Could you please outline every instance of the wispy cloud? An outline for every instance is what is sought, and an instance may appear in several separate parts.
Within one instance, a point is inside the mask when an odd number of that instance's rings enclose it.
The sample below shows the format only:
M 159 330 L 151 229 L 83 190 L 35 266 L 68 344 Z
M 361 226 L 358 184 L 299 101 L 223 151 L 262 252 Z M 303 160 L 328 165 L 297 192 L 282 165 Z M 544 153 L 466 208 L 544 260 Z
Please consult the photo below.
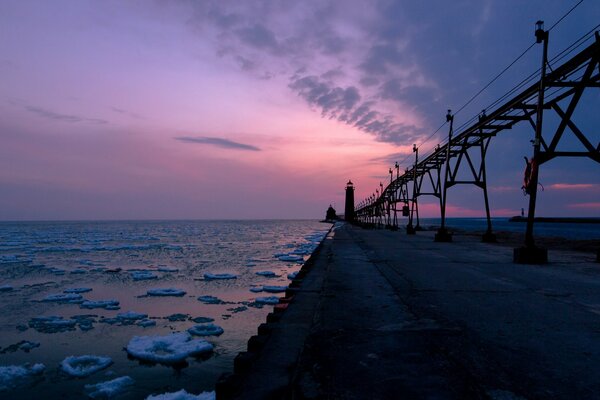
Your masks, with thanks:
M 581 209 L 585 209 L 600 210 L 600 202 L 586 202 L 584 203 L 576 203 L 568 204 L 567 207 L 570 208 Z
M 202 136 L 198 137 L 176 137 L 173 139 L 186 143 L 205 144 L 223 148 L 228 149 L 240 150 L 251 151 L 261 151 L 261 149 L 255 146 L 236 142 L 227 139 L 215 137 L 207 137 Z
M 110 107 L 111 111 L 115 112 L 116 113 L 128 116 L 135 119 L 145 119 L 144 117 L 139 114 L 120 108 L 116 107 Z
M 558 190 L 587 190 L 600 189 L 600 184 L 584 183 L 571 184 L 569 183 L 555 183 L 557 184 L 552 184 L 546 187 L 549 189 Z
M 81 123 L 106 124 L 109 122 L 103 119 L 84 117 L 75 115 L 63 114 L 39 107 L 35 106 L 25 105 L 24 108 L 29 112 L 34 114 L 51 120 L 58 121 L 73 123 Z

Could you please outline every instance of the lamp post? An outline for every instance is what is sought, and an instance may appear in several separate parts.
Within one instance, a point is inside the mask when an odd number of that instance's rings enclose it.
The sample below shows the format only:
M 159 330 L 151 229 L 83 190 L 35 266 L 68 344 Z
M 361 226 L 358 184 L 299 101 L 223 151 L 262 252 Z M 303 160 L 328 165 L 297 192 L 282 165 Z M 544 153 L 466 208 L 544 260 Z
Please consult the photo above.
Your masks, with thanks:
M 524 247 L 514 249 L 514 262 L 518 263 L 535 264 L 547 263 L 547 249 L 535 246 L 533 234 L 533 229 L 535 214 L 538 180 L 540 147 L 542 139 L 543 109 L 544 104 L 545 84 L 546 73 L 549 32 L 544 30 L 544 25 L 543 21 L 537 21 L 535 25 L 535 31 L 536 43 L 543 43 L 541 74 L 539 83 L 535 130 L 535 137 L 533 141 L 533 156 L 530 163 L 531 167 L 530 181 L 527 192 L 530 195 Z

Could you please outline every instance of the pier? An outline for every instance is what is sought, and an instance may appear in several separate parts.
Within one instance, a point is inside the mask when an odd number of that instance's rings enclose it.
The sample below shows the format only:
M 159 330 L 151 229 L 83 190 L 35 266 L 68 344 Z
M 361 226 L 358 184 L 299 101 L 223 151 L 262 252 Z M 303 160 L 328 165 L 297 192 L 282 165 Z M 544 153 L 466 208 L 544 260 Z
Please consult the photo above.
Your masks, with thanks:
M 473 399 L 600 398 L 600 276 L 594 254 L 549 249 L 553 262 L 543 266 L 514 264 L 512 247 L 482 242 L 475 236 L 456 236 L 453 243 L 433 242 L 434 231 L 424 231 L 414 236 L 387 230 L 368 230 L 347 224 L 338 226 L 327 237 L 293 286 L 248 344 L 248 351 L 237 356 L 234 373 L 223 377 L 217 386 L 217 399 L 339 399 L 383 399 L 408 398 Z

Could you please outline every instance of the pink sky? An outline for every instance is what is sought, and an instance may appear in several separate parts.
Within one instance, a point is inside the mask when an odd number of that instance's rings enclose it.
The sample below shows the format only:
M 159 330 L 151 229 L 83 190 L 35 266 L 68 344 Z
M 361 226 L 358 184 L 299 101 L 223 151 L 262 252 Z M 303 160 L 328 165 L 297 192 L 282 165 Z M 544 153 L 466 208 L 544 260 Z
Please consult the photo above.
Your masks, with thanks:
M 321 218 L 330 202 L 342 211 L 345 182 L 350 178 L 357 186 L 357 201 L 368 195 L 389 178 L 388 167 L 404 159 L 402 169 L 410 163 L 412 143 L 422 143 L 442 121 L 446 108 L 459 106 L 501 68 L 491 57 L 506 63 L 532 40 L 532 25 L 537 18 L 557 19 L 566 8 L 558 3 L 539 11 L 540 0 L 523 7 L 511 27 L 502 23 L 518 2 L 472 2 L 464 6 L 440 2 L 434 7 L 368 1 L 303 3 L 229 2 L 8 1 L 0 3 L 0 115 L 0 220 L 39 219 L 235 218 Z M 562 162 L 542 173 L 547 188 L 539 204 L 543 215 L 600 215 L 597 205 L 600 183 L 598 165 L 588 160 L 569 173 Z M 527 203 L 519 191 L 522 154 L 528 154 L 530 132 L 524 129 L 500 138 L 489 161 L 492 209 L 497 217 L 517 212 Z M 556 49 L 578 37 L 600 10 L 599 4 L 588 4 L 557 30 Z M 448 216 L 482 216 L 482 205 L 469 190 L 452 189 Z M 536 53 L 482 99 L 487 102 L 503 92 L 539 61 Z M 444 138 L 443 131 L 422 146 L 425 151 Z M 511 45 L 489 42 L 501 33 Z M 423 207 L 426 216 L 438 216 L 436 207 Z M 596 124 L 597 117 L 584 117 L 583 126 Z M 474 104 L 468 112 L 478 113 L 482 105 Z

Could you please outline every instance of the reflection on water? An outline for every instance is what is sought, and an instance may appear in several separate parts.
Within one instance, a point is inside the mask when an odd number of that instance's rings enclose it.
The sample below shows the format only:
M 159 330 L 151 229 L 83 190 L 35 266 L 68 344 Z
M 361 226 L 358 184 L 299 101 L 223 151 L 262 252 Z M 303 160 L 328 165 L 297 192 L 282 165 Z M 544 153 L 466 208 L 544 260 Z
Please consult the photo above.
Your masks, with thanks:
M 258 291 L 262 286 L 286 286 L 289 282 L 287 275 L 301 268 L 301 261 L 281 261 L 306 257 L 322 238 L 329 226 L 310 221 L 211 221 L 137 222 L 82 222 L 0 223 L 0 296 L 3 302 L 0 317 L 0 366 L 45 363 L 46 369 L 42 375 L 30 378 L 33 383 L 11 391 L 0 392 L 0 397 L 17 393 L 21 396 L 35 398 L 65 397 L 74 398 L 84 397 L 84 385 L 128 375 L 136 382 L 122 398 L 143 398 L 149 394 L 184 389 L 192 393 L 211 390 L 220 373 L 231 369 L 233 356 L 245 349 L 246 342 L 271 309 L 253 301 L 271 294 Z M 188 358 L 184 368 L 144 364 L 128 358 L 124 348 L 133 336 L 158 335 L 185 331 L 203 320 L 197 317 L 205 317 L 224 329 L 223 335 L 206 337 L 214 346 L 214 353 L 207 359 Z M 110 356 L 114 363 L 108 368 L 83 379 L 74 379 L 61 372 L 58 366 L 66 356 L 87 354 Z M 63 293 L 65 289 L 93 289 L 79 293 L 86 301 L 117 300 L 120 309 L 82 308 L 80 302 L 41 301 L 50 295 Z M 73 322 L 60 329 L 41 330 L 34 317 L 56 316 Z M 133 321 L 119 321 L 116 316 L 127 311 L 148 314 L 146 327 Z M 149 289 L 177 289 L 185 292 L 184 296 L 147 296 Z M 233 274 L 237 279 L 205 279 L 204 274 Z M 15 345 L 22 341 L 41 344 L 27 352 Z M 223 301 L 210 303 L 198 301 L 199 296 L 213 296 Z M 274 274 L 258 275 L 256 271 L 270 271 Z

